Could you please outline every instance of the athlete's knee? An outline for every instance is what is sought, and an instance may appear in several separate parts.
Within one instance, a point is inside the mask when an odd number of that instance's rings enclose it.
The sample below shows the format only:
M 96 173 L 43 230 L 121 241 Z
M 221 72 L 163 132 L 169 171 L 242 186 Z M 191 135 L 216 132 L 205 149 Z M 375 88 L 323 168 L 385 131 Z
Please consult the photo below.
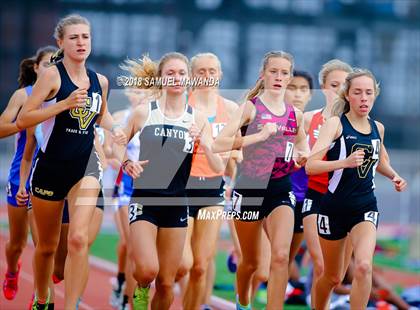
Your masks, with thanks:
M 238 270 L 239 268 L 251 274 L 256 272 L 260 263 L 260 259 L 258 258 L 247 258 L 243 257 L 238 266 Z
M 281 267 L 288 266 L 289 262 L 289 251 L 284 249 L 279 249 L 277 250 L 272 250 L 271 257 L 271 266 L 275 268 L 276 267 Z
M 195 260 L 191 270 L 190 273 L 192 278 L 200 278 L 204 276 L 206 272 L 208 265 L 209 261 L 203 258 L 199 258 Z
M 88 233 L 84 234 L 80 232 L 72 232 L 74 233 L 69 233 L 68 238 L 68 249 L 69 253 L 79 253 L 84 250 L 88 250 L 88 241 L 89 243 Z
M 54 238 L 48 239 L 40 238 L 37 243 L 35 251 L 39 254 L 45 257 L 54 256 L 57 250 L 57 249 L 59 242 L 59 238 Z
M 341 282 L 342 281 L 341 276 L 339 273 L 335 273 L 331 274 L 324 274 L 323 276 L 326 281 L 327 281 L 330 287 L 334 287 L 338 286 Z
M 175 278 L 177 282 L 179 281 L 183 278 L 190 272 L 190 268 L 188 268 L 185 266 L 180 266 L 178 270 L 177 271 L 176 276 Z
M 172 279 L 160 277 L 158 277 L 155 282 L 156 290 L 159 294 L 164 295 L 169 295 L 173 293 L 174 280 Z
M 36 247 L 36 252 L 45 257 L 50 257 L 55 255 L 56 250 L 57 246 L 52 244 L 43 244 L 40 242 L 39 242 Z
M 176 277 L 177 281 L 181 279 L 189 273 L 192 268 L 193 264 L 193 260 L 192 259 L 184 258 L 181 263 L 177 271 Z
M 254 279 L 262 283 L 263 282 L 267 282 L 269 277 L 269 273 L 261 269 L 259 269 L 255 272 L 254 277 Z
M 27 243 L 26 239 L 22 239 L 24 240 L 17 240 L 12 242 L 10 241 L 8 242 L 7 249 L 9 253 L 12 253 L 16 255 L 20 255 L 25 247 Z
M 148 284 L 152 282 L 156 279 L 157 276 L 159 271 L 159 267 L 152 264 L 147 265 L 141 264 L 143 265 L 136 265 L 134 270 L 133 275 L 137 282 L 141 284 Z
M 365 260 L 360 260 L 356 261 L 355 266 L 355 275 L 354 273 L 355 278 L 364 278 L 369 277 L 370 279 L 372 272 L 372 263 L 370 260 L 364 259 Z

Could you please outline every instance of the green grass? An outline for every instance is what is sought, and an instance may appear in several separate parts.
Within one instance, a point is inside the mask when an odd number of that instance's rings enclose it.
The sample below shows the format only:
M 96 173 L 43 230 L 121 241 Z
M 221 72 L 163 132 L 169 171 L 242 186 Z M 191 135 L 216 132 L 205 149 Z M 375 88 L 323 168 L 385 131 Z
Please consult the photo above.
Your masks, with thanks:
M 379 239 L 376 243 L 384 249 L 384 253 L 376 253 L 374 257 L 374 261 L 375 265 L 402 271 L 418 274 L 420 274 L 420 268 L 414 268 L 406 265 L 406 263 L 409 251 L 409 240 L 405 239 Z
M 117 244 L 119 238 L 117 234 L 110 234 L 100 233 L 97 237 L 91 248 L 91 254 L 93 255 L 112 262 L 117 263 Z

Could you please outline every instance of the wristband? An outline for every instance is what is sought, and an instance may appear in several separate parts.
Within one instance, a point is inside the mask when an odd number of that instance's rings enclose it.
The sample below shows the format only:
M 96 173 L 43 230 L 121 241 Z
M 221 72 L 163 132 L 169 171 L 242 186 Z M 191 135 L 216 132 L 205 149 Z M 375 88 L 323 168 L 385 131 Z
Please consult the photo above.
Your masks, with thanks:
M 133 161 L 129 159 L 128 159 L 124 161 L 122 165 L 122 170 L 125 171 L 127 171 L 125 169 L 127 165 L 131 162 Z

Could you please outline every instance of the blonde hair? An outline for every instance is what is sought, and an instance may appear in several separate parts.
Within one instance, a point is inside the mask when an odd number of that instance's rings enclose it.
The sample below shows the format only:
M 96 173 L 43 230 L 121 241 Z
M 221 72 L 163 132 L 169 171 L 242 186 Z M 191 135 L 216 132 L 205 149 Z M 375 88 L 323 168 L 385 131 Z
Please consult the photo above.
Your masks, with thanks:
M 207 53 L 199 53 L 192 57 L 190 61 L 191 68 L 191 72 L 193 70 L 195 66 L 198 59 L 204 57 L 206 57 L 214 59 L 217 63 L 217 64 L 220 74 L 222 74 L 222 71 L 220 59 L 219 60 L 218 56 L 213 53 L 209 52 L 205 52 Z
M 374 86 L 375 99 L 380 93 L 380 89 L 379 84 L 376 80 L 375 76 L 368 70 L 359 68 L 354 68 L 352 72 L 347 76 L 342 88 L 339 93 L 337 98 L 335 101 L 332 112 L 334 116 L 340 116 L 350 111 L 350 104 L 346 97 L 348 95 L 351 85 L 353 79 L 363 76 L 366 76 L 372 79 Z
M 289 61 L 291 64 L 290 73 L 292 77 L 293 74 L 294 60 L 292 55 L 286 52 L 282 51 L 271 51 L 267 53 L 266 53 L 263 58 L 262 63 L 260 70 L 260 72 L 264 72 L 264 71 L 268 65 L 269 60 L 272 58 L 276 57 L 283 58 Z M 263 80 L 260 77 L 257 82 L 253 88 L 248 92 L 246 96 L 246 100 L 250 100 L 260 94 L 264 86 Z
M 60 19 L 55 28 L 54 33 L 54 37 L 57 41 L 59 39 L 63 39 L 65 28 L 66 27 L 72 25 L 84 24 L 90 27 L 90 23 L 89 22 L 86 18 L 81 16 L 77 14 L 72 14 Z
M 332 59 L 323 65 L 319 73 L 318 78 L 319 84 L 322 88 L 324 86 L 328 75 L 333 71 L 340 70 L 338 71 L 343 71 L 348 73 L 352 72 L 352 67 L 348 64 L 338 59 Z
M 178 59 L 184 62 L 189 69 L 189 62 L 186 56 L 180 53 L 176 52 L 171 52 L 163 55 L 161 59 L 157 62 L 153 61 L 148 55 L 143 55 L 141 59 L 136 60 L 130 59 L 126 60 L 120 67 L 122 69 L 129 72 L 133 77 L 137 79 L 138 83 L 134 85 L 136 88 L 145 89 L 151 90 L 153 92 L 152 96 L 156 98 L 160 97 L 161 93 L 162 85 L 155 83 L 144 83 L 141 81 L 151 81 L 158 78 L 162 76 L 162 70 L 164 65 L 170 60 L 174 59 Z

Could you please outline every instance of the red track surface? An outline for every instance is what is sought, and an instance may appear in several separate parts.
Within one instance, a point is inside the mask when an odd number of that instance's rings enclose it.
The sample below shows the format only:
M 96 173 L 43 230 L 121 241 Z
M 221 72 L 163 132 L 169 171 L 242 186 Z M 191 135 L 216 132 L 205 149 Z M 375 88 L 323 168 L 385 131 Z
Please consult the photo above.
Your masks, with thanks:
M 91 266 L 88 284 L 83 296 L 82 301 L 79 307 L 80 310 L 109 310 L 113 309 L 108 302 L 111 291 L 111 287 L 109 279 L 113 276 L 110 272 Z M 27 310 L 32 295 L 33 287 L 32 264 L 32 260 L 34 249 L 32 245 L 28 245 L 21 256 L 22 266 L 19 281 L 19 290 L 14 301 L 9 301 L 5 299 L 2 292 L 0 294 L 0 310 Z M 6 263 L 4 254 L 6 239 L 4 235 L 0 234 L 0 278 L 2 283 L 6 269 Z M 64 284 L 55 285 L 55 309 L 63 309 L 64 301 Z M 180 301 L 176 299 L 171 309 L 181 309 Z
M 110 279 L 115 274 L 97 267 L 91 266 L 88 285 L 83 295 L 79 310 L 89 310 L 93 309 L 102 310 L 113 310 L 108 302 L 111 290 Z M 31 298 L 33 289 L 32 260 L 34 249 L 30 243 L 25 249 L 21 258 L 22 266 L 19 282 L 19 290 L 16 297 L 12 302 L 5 299 L 2 292 L 0 292 L 0 310 L 23 310 L 28 309 L 29 302 Z M 382 273 L 389 283 L 406 287 L 416 285 L 420 285 L 420 276 L 403 272 L 387 269 L 382 269 Z M 3 231 L 0 235 L 0 284 L 2 284 L 6 268 L 6 264 L 4 252 L 7 239 Z M 55 309 L 63 309 L 64 299 L 64 283 L 55 286 Z M 221 241 L 218 245 L 219 249 L 227 250 L 231 248 L 231 242 Z M 182 309 L 180 301 L 177 297 L 171 309 L 172 310 Z M 5 216 L 4 209 L 0 211 L 0 215 Z

